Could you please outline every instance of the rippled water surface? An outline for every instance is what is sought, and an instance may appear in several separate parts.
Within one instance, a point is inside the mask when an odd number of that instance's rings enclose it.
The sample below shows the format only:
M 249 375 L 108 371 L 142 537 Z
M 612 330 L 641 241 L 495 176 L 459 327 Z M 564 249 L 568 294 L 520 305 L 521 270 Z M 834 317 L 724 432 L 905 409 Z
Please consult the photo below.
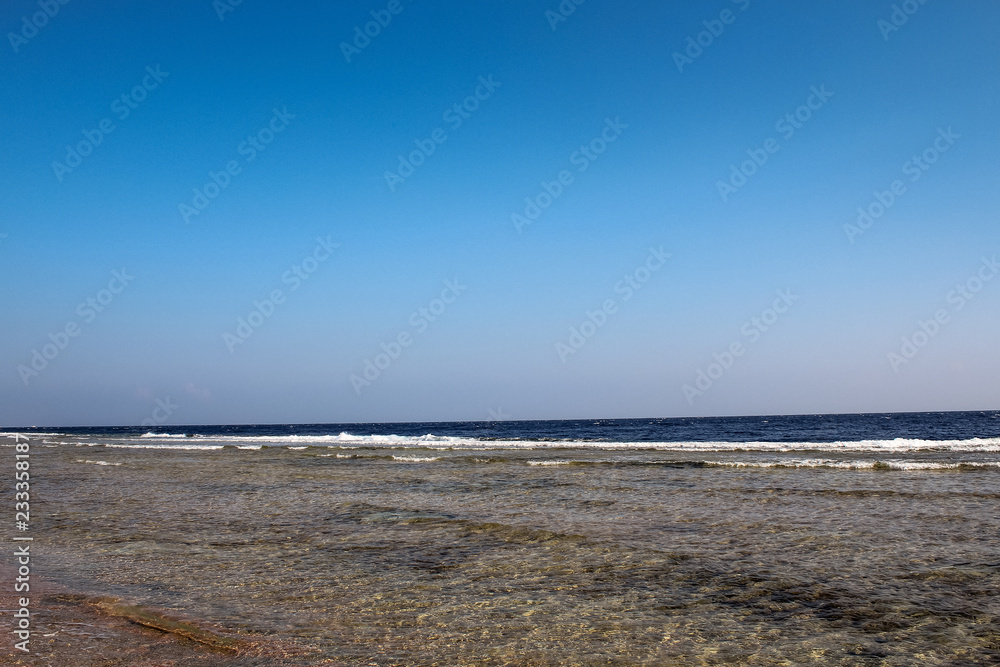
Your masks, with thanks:
M 86 592 L 162 607 L 243 633 L 291 641 L 311 650 L 303 665 L 330 658 L 352 664 L 994 665 L 1000 658 L 1000 512 L 1000 440 L 984 426 L 971 433 L 892 433 L 815 440 L 769 437 L 766 425 L 740 440 L 718 430 L 699 439 L 610 438 L 527 438 L 501 432 L 494 440 L 470 433 L 436 435 L 329 431 L 321 442 L 288 441 L 283 434 L 174 433 L 178 438 L 109 433 L 32 434 L 33 514 L 39 574 Z

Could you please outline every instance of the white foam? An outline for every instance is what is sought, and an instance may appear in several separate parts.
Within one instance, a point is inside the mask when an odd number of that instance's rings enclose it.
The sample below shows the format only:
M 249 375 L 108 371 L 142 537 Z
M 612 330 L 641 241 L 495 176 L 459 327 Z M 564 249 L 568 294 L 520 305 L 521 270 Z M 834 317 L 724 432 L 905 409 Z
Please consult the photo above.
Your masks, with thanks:
M 808 451 L 831 453 L 882 453 L 893 454 L 928 451 L 963 452 L 1000 452 L 1000 438 L 975 438 L 960 440 L 891 439 L 826 442 L 785 442 L 765 441 L 743 442 L 724 441 L 646 442 L 609 442 L 566 440 L 549 441 L 529 440 L 486 440 L 435 435 L 431 433 L 419 436 L 381 435 L 357 435 L 345 432 L 334 435 L 274 435 L 266 436 L 210 435 L 158 434 L 149 432 L 136 438 L 114 438 L 119 447 L 151 447 L 195 449 L 216 449 L 224 445 L 251 446 L 286 446 L 297 449 L 309 446 L 326 446 L 343 449 L 414 448 L 437 450 L 468 450 L 472 451 L 519 450 L 585 449 L 595 451 L 633 451 L 646 450 L 670 452 L 731 452 L 744 451 L 780 453 Z
M 939 451 L 958 452 L 1000 452 L 1000 438 L 976 438 L 964 440 L 930 440 L 897 438 L 893 440 L 838 441 L 825 443 L 807 442 L 774 442 L 766 441 L 744 442 L 719 441 L 705 442 L 690 441 L 686 442 L 575 442 L 571 441 L 551 442 L 518 441 L 513 443 L 505 442 L 484 442 L 481 444 L 501 449 L 510 447 L 534 449 L 573 448 L 603 450 L 649 450 L 686 452 L 690 451 L 713 452 L 739 451 L 784 452 L 807 451 L 838 452 L 846 453 Z
M 224 445 L 173 445 L 167 446 L 151 444 L 105 444 L 110 448 L 133 449 L 159 449 L 182 450 L 219 450 L 224 448 Z M 259 447 L 247 447 L 254 449 L 259 449 Z
M 72 437 L 67 434 L 51 432 L 38 433 L 10 432 L 0 431 L 0 437 L 9 437 L 13 438 L 16 437 L 25 438 L 32 440 L 42 437 Z
M 105 461 L 97 460 L 77 460 L 78 463 L 93 464 L 103 466 L 119 466 L 123 464 L 120 462 L 113 463 Z
M 446 447 L 456 444 L 489 443 L 472 438 L 462 438 L 429 434 L 421 436 L 371 435 L 362 436 L 343 432 L 336 435 L 270 435 L 252 436 L 230 435 L 195 435 L 194 438 L 216 442 L 259 442 L 267 444 L 279 444 L 304 446 L 315 445 L 334 445 L 338 446 L 351 445 L 371 446 L 375 445 L 402 446 L 427 446 L 428 444 Z M 180 434 L 160 434 L 149 432 L 138 437 L 147 440 L 174 440 L 183 438 L 192 439 L 191 436 Z
M 405 456 L 398 456 L 394 455 L 392 458 L 397 461 L 415 463 L 438 461 L 441 457 L 427 457 Z
M 711 465 L 744 468 L 763 468 L 796 467 L 849 469 L 860 470 L 882 468 L 887 468 L 895 470 L 946 470 L 964 467 L 983 468 L 1000 467 L 1000 462 L 934 462 L 893 459 L 862 461 L 841 461 L 830 459 L 812 459 L 790 459 L 775 461 L 702 461 L 702 463 Z

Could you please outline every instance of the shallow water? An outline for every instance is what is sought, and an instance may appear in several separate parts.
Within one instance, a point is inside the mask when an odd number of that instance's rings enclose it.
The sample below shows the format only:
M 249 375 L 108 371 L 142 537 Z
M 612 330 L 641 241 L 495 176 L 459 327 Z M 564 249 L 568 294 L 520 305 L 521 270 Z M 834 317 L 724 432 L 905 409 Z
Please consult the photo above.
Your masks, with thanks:
M 267 446 L 257 439 L 196 443 L 221 449 L 177 449 L 162 439 L 32 435 L 33 525 L 39 574 L 87 592 L 165 608 L 245 633 L 290 640 L 313 651 L 303 665 L 328 657 L 354 664 L 958 665 L 995 663 L 1000 657 L 1000 512 L 1000 473 L 995 442 L 882 447 L 800 445 L 790 448 L 675 449 L 558 442 L 513 445 L 409 440 L 375 443 Z

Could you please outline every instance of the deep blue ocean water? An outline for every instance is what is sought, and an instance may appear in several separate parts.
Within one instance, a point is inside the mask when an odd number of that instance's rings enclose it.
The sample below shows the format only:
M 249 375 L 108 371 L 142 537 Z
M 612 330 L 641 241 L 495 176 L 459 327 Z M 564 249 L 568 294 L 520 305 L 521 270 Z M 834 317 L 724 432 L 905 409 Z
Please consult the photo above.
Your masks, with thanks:
M 1000 438 L 1000 415 L 999 411 L 890 413 L 686 418 L 605 419 L 510 421 L 294 424 L 162 426 L 151 429 L 141 426 L 28 428 L 14 430 L 24 433 L 61 433 L 69 435 L 125 438 L 142 436 L 147 433 L 195 436 L 241 436 L 249 438 L 271 436 L 334 436 L 344 433 L 355 435 L 395 435 L 411 438 L 429 435 L 486 440 L 518 440 L 633 443 L 730 442 L 820 443 L 906 439 L 919 440 L 958 440 Z

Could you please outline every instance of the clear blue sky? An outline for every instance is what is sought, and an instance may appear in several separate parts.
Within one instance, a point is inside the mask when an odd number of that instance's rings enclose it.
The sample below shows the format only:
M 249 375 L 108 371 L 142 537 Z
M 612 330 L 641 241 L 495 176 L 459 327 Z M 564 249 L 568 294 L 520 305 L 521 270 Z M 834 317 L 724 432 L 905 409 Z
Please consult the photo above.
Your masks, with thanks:
M 406 421 L 606 417 L 983 409 L 1000 406 L 1000 284 L 987 260 L 999 252 L 1000 6 L 988 1 L 910 3 L 911 16 L 886 1 L 649 3 L 586 1 L 560 21 L 558 0 L 494 3 L 244 1 L 227 12 L 209 0 L 143 3 L 70 1 L 49 18 L 37 2 L 12 0 L 0 10 L 3 150 L 0 178 L 0 308 L 0 425 Z M 893 203 L 860 234 L 844 229 L 878 198 Z M 558 196 L 528 224 L 525 199 L 544 193 L 543 180 Z M 731 167 L 752 158 L 766 162 L 731 182 Z M 252 311 L 275 291 L 283 290 L 270 318 Z M 227 187 L 200 201 L 211 172 Z M 401 336 L 410 343 L 394 358 L 378 354 Z M 791 290 L 792 304 L 768 314 L 780 290 Z M 400 172 L 400 158 L 418 150 L 418 167 Z M 623 279 L 649 279 L 635 292 Z M 907 162 L 926 151 L 933 164 Z

